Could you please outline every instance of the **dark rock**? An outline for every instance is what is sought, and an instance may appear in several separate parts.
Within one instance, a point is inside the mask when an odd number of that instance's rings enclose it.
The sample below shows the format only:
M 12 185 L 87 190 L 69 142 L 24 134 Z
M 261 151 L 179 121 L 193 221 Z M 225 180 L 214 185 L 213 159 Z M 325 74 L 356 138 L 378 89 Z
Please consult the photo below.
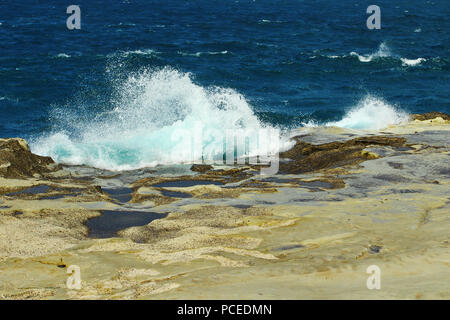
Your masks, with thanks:
M 402 163 L 391 162 L 387 162 L 389 166 L 395 169 L 403 169 L 403 167 L 404 167 Z
M 295 160 L 288 162 L 280 163 L 280 173 L 299 173 L 312 172 L 318 170 L 335 168 L 358 164 L 364 161 L 378 158 L 379 156 L 370 152 L 363 151 L 366 147 L 371 145 L 399 147 L 403 146 L 406 142 L 406 138 L 379 136 L 373 136 L 369 137 L 361 137 L 343 142 L 334 142 L 317 145 L 301 141 L 300 138 L 297 138 L 297 143 L 288 151 L 280 153 L 280 157 Z
M 379 253 L 382 248 L 382 246 L 374 245 L 373 245 L 369 247 L 369 253 L 373 254 L 378 253 Z
M 413 120 L 421 120 L 419 121 L 429 120 L 436 119 L 434 118 L 440 117 L 445 120 L 450 120 L 450 115 L 440 112 L 427 112 L 429 113 L 419 114 L 413 114 L 412 117 Z
M 191 171 L 193 171 L 197 172 L 204 173 L 213 169 L 214 168 L 210 165 L 199 164 L 195 164 L 190 167 Z
M 54 161 L 49 157 L 44 157 L 32 154 L 25 140 L 17 138 L 12 139 L 0 139 L 0 177 L 9 178 L 21 178 L 32 177 L 37 174 L 41 175 L 56 170 L 56 167 L 49 167 L 50 164 L 54 164 Z

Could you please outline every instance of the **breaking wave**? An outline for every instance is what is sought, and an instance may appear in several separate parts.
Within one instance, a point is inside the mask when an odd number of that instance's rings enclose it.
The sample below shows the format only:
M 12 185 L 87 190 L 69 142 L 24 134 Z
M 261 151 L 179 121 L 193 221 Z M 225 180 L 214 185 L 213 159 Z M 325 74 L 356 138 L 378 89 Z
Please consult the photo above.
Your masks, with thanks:
M 64 53 L 60 53 L 55 56 L 57 58 L 70 58 L 71 56 L 71 55 Z
M 377 130 L 385 128 L 391 125 L 395 125 L 407 122 L 409 119 L 409 114 L 406 112 L 396 107 L 389 104 L 382 99 L 369 95 L 368 95 L 356 105 L 356 106 L 349 110 L 341 120 L 327 123 L 326 126 L 335 126 L 352 129 L 366 129 Z
M 401 58 L 402 64 L 404 66 L 415 66 L 427 60 L 425 58 L 411 59 Z
M 375 59 L 380 58 L 393 56 L 390 49 L 385 43 L 381 43 L 377 51 L 374 53 L 367 55 L 361 55 L 355 52 L 351 52 L 350 55 L 358 57 L 359 61 L 362 62 L 370 62 Z
M 155 70 L 146 70 L 130 75 L 113 90 L 118 94 L 110 103 L 114 109 L 101 112 L 95 116 L 83 106 L 72 112 L 59 107 L 53 114 L 55 125 L 51 134 L 39 137 L 31 141 L 31 149 L 37 154 L 51 156 L 55 161 L 70 164 L 82 164 L 110 170 L 128 170 L 164 164 L 184 163 L 206 159 L 222 159 L 224 150 L 224 133 L 229 132 L 245 132 L 247 139 L 257 140 L 259 132 L 273 128 L 264 125 L 258 120 L 251 107 L 242 95 L 231 89 L 216 87 L 203 87 L 193 82 L 191 75 L 169 68 Z M 266 152 L 275 152 L 284 147 L 264 141 L 261 145 L 252 143 L 247 149 L 249 156 L 261 154 L 261 147 Z M 199 137 L 201 142 L 201 154 L 193 154 L 191 142 Z M 292 144 L 283 139 L 286 147 Z
M 360 54 L 356 52 L 352 52 L 348 55 L 338 56 L 340 55 L 328 55 L 327 58 L 333 59 L 337 59 L 351 57 L 356 57 L 360 62 L 365 63 L 373 62 L 377 61 L 381 59 L 391 59 L 398 62 L 402 62 L 402 66 L 416 66 L 428 60 L 424 58 L 410 59 L 401 57 L 392 52 L 392 51 L 387 44 L 383 42 L 379 46 L 377 50 L 373 53 L 369 54 Z
M 180 51 L 177 53 L 183 56 L 189 56 L 200 57 L 204 55 L 225 55 L 229 53 L 227 52 L 229 51 L 225 50 L 223 51 L 211 52 L 213 51 L 204 52 L 188 53 Z

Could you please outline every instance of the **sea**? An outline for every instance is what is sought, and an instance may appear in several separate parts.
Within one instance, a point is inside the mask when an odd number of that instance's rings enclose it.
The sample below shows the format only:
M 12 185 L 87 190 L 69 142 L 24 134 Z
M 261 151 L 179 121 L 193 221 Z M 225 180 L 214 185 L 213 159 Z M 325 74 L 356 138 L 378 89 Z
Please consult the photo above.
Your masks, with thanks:
M 113 1 L 83 0 L 51 1 L 0 1 L 0 138 L 19 137 L 26 139 L 34 153 L 52 157 L 56 162 L 121 171 L 189 161 L 192 155 L 185 137 L 200 131 L 203 154 L 213 155 L 225 145 L 222 132 L 247 132 L 250 137 L 260 130 L 277 129 L 281 138 L 280 150 L 289 146 L 286 136 L 295 128 L 325 126 L 335 126 L 355 130 L 378 130 L 408 121 L 409 114 L 436 111 L 450 113 L 450 0 L 398 0 L 394 1 L 318 0 L 117 0 Z M 370 5 L 378 5 L 380 28 L 369 28 L 367 22 L 373 13 L 367 10 Z M 80 26 L 67 25 L 79 18 Z M 79 11 L 67 10 L 70 5 L 78 6 Z

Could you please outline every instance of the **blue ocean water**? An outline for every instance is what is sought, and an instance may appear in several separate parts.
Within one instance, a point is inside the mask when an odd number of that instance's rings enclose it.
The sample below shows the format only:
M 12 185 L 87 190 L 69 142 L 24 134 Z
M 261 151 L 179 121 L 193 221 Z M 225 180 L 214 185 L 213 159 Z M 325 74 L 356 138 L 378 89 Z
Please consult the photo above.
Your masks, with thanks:
M 450 113 L 449 87 L 450 53 L 450 1 L 392 1 L 256 0 L 248 1 L 200 0 L 192 1 L 170 0 L 79 1 L 73 2 L 25 0 L 18 2 L 0 2 L 0 137 L 22 137 L 28 139 L 34 152 L 52 156 L 58 161 L 117 169 L 134 168 L 166 162 L 164 153 L 180 146 L 168 139 L 174 129 L 190 130 L 198 121 L 209 131 L 272 126 L 284 128 L 330 124 L 352 128 L 377 128 L 403 121 L 408 113 L 439 111 Z M 66 7 L 75 3 L 81 7 L 81 30 L 67 30 Z M 376 3 L 381 9 L 381 30 L 370 30 L 366 27 L 367 7 Z

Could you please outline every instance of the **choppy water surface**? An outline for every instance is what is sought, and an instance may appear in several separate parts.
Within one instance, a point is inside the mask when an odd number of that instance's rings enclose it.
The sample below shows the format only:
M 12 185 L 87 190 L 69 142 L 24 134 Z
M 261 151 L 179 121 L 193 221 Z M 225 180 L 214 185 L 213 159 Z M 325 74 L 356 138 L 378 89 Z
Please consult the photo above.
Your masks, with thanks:
M 333 125 L 358 129 L 380 129 L 388 125 L 405 121 L 409 113 L 436 111 L 450 112 L 449 91 L 449 55 L 450 7 L 449 1 L 380 1 L 382 30 L 368 30 L 366 9 L 371 3 L 364 1 L 214 1 L 209 0 L 189 1 L 78 1 L 82 12 L 82 29 L 70 31 L 66 28 L 66 4 L 44 1 L 27 1 L 0 3 L 0 77 L 2 81 L 0 88 L 0 137 L 21 136 L 31 141 L 32 151 L 69 164 L 86 164 L 101 168 L 118 170 L 133 169 L 172 162 L 167 155 L 180 151 L 179 161 L 184 160 L 185 142 L 172 138 L 176 132 L 187 132 L 199 123 L 202 130 L 204 152 L 214 154 L 224 144 L 218 132 L 242 129 L 258 130 L 273 127 L 284 129 L 301 126 Z

